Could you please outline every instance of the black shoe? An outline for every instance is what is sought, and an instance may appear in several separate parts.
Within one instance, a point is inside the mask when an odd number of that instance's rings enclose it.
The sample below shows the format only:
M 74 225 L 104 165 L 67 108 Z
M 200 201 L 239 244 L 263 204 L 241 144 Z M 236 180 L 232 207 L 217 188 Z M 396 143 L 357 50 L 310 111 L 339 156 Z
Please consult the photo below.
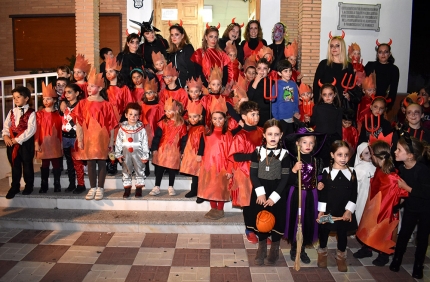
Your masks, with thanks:
M 305 264 L 309 264 L 311 261 L 306 252 L 304 251 L 303 250 L 300 254 L 300 258 L 303 263 Z
M 129 198 L 131 193 L 131 188 L 124 188 L 124 191 L 123 198 Z
M 65 189 L 65 192 L 68 193 L 72 192 L 76 189 L 76 185 L 75 184 L 71 184 L 68 186 L 69 187 Z
M 32 194 L 33 190 L 33 187 L 29 188 L 26 187 L 22 192 L 22 195 L 28 195 Z
M 353 255 L 354 258 L 360 259 L 368 257 L 372 257 L 372 250 L 367 247 L 368 246 L 364 246 L 355 253 Z
M 388 255 L 383 253 L 379 253 L 378 257 L 374 260 L 372 262 L 373 265 L 383 267 L 381 266 L 385 266 L 389 261 L 389 257 Z
M 189 192 L 185 194 L 185 198 L 190 198 L 195 197 L 198 195 L 193 191 L 189 191 Z
M 108 175 L 112 176 L 116 175 L 118 170 L 117 169 L 117 164 L 116 160 L 113 164 L 109 159 L 106 164 L 107 172 Z
M 11 188 L 10 189 L 6 195 L 6 199 L 13 199 L 17 193 L 18 195 L 20 191 L 18 190 L 20 189 L 15 189 Z
M 201 198 L 197 197 L 196 202 L 198 204 L 200 204 L 204 202 L 205 200 Z
M 394 272 L 398 272 L 402 263 L 402 257 L 398 256 L 395 254 L 391 263 L 389 267 L 390 270 Z
M 422 279 L 423 277 L 423 270 L 424 266 L 422 264 L 420 265 L 416 265 L 414 264 L 413 270 L 412 277 L 416 279 Z
M 75 194 L 80 194 L 86 191 L 86 187 L 83 185 L 77 185 L 77 187 L 78 188 L 74 189 L 72 193 Z

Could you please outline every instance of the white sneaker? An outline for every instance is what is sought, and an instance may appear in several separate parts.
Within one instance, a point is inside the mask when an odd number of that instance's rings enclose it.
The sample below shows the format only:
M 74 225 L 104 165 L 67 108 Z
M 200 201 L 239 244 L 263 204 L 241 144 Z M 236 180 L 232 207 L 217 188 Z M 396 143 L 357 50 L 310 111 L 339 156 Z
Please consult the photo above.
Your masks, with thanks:
M 102 200 L 103 198 L 104 192 L 104 188 L 97 187 L 99 188 L 96 189 L 95 200 Z
M 176 193 L 173 187 L 171 186 L 169 187 L 168 188 L 168 192 L 169 196 L 175 196 L 176 194 Z
M 87 194 L 85 198 L 87 200 L 93 200 L 96 194 L 96 188 L 90 188 L 88 193 Z
M 157 186 L 155 186 L 149 194 L 150 195 L 155 196 L 160 194 L 160 188 Z

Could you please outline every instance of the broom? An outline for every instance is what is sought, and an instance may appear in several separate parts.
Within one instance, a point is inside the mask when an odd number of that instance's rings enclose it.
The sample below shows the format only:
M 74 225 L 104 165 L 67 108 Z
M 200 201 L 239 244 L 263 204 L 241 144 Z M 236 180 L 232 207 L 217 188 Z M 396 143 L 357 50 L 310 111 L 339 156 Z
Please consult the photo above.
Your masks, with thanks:
M 298 219 L 296 237 L 297 249 L 294 267 L 295 270 L 298 271 L 300 270 L 300 256 L 303 240 L 302 228 L 301 219 L 301 169 L 299 169 L 298 172 Z M 300 148 L 298 145 L 297 149 L 298 153 L 298 162 L 302 161 L 301 160 L 300 155 Z

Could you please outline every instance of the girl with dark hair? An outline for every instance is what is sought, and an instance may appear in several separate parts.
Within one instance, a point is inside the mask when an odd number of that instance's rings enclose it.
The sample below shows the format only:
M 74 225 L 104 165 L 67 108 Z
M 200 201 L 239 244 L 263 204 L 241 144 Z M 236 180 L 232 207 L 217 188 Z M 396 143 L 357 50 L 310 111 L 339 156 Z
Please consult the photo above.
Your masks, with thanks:
M 418 279 L 423 278 L 424 262 L 428 245 L 428 240 L 430 232 L 430 185 L 428 179 L 430 174 L 430 170 L 426 165 L 419 161 L 425 151 L 428 153 L 428 148 L 424 147 L 422 143 L 414 138 L 410 138 L 409 133 L 404 133 L 397 144 L 397 149 L 395 152 L 396 161 L 403 162 L 403 165 L 399 167 L 400 175 L 401 179 L 398 182 L 399 187 L 408 192 L 409 196 L 405 202 L 401 229 L 397 241 L 394 256 L 390 268 L 391 271 L 398 272 L 402 263 L 402 259 L 406 250 L 407 244 L 417 224 L 417 232 L 415 256 L 412 277 Z
M 132 33 L 127 36 L 123 51 L 118 54 L 116 58 L 118 65 L 121 65 L 121 69 L 120 72 L 124 80 L 125 85 L 131 85 L 131 79 L 129 74 L 131 69 L 137 68 L 141 68 L 145 65 L 145 61 L 139 51 L 140 37 L 137 33 Z
M 199 149 L 197 155 L 203 157 L 196 160 L 201 163 L 198 181 L 198 190 L 197 197 L 210 201 L 211 210 L 205 214 L 205 218 L 216 220 L 224 217 L 224 203 L 230 200 L 229 181 L 232 177 L 232 163 L 229 159 L 229 150 L 231 146 L 233 137 L 227 126 L 227 115 L 226 117 L 227 108 L 224 97 L 217 98 L 213 99 L 210 108 L 211 117 L 209 130 L 204 137 L 201 137 Z
M 79 86 L 73 83 L 70 83 L 65 88 L 65 98 L 64 102 L 66 106 L 64 111 L 59 113 L 61 114 L 63 119 L 62 128 L 63 153 L 66 159 L 67 165 L 67 172 L 69 180 L 69 186 L 65 189 L 65 193 L 70 192 L 74 194 L 80 194 L 86 190 L 84 179 L 84 166 L 82 160 L 77 160 L 73 148 L 76 138 L 76 124 L 72 117 L 72 113 L 80 100 L 83 99 L 83 92 Z M 76 187 L 76 179 L 78 184 Z
M 391 52 L 391 39 L 390 42 L 380 44 L 377 40 L 376 55 L 376 61 L 368 62 L 365 67 L 366 76 L 368 76 L 375 71 L 377 77 L 376 84 L 376 96 L 381 96 L 392 100 L 387 104 L 388 110 L 392 108 L 394 101 L 395 103 L 398 88 L 399 78 L 399 71 L 398 67 L 394 64 L 395 60 Z
M 233 22 L 228 25 L 223 34 L 221 38 L 219 38 L 218 44 L 221 49 L 224 50 L 228 41 L 231 41 L 237 48 L 240 44 L 241 40 L 241 29 L 243 25 L 242 23 L 242 26 L 237 23 Z
M 385 266 L 389 261 L 389 254 L 393 253 L 392 247 L 396 245 L 392 239 L 392 235 L 398 224 L 399 220 L 399 212 L 395 210 L 395 206 L 399 204 L 401 199 L 408 197 L 408 193 L 399 187 L 398 182 L 400 178 L 397 171 L 394 167 L 390 146 L 387 142 L 380 140 L 371 139 L 371 153 L 372 163 L 377 167 L 374 175 L 370 182 L 369 196 L 356 234 L 357 238 L 363 243 L 363 247 L 352 256 L 359 259 L 372 256 L 372 248 L 378 252 L 378 257 L 371 262 L 377 266 Z M 390 139 L 385 141 L 391 142 Z
M 367 118 L 363 119 L 363 125 L 362 125 L 358 141 L 359 144 L 363 142 L 368 142 L 371 135 L 376 138 L 378 138 L 378 136 L 381 132 L 385 137 L 392 132 L 392 127 L 390 122 L 384 118 L 384 114 L 387 107 L 387 103 L 385 97 L 377 97 L 371 102 L 370 109 L 371 113 Z
M 247 58 L 253 54 L 257 54 L 260 49 L 264 46 L 267 46 L 267 42 L 263 39 L 263 35 L 261 26 L 258 20 L 250 20 L 246 26 L 244 34 L 244 38 L 245 40 L 241 42 L 240 46 L 238 48 L 238 58 L 239 62 L 243 65 Z
M 181 23 L 172 25 L 169 29 L 170 35 L 169 40 L 168 59 L 173 65 L 179 73 L 177 80 L 177 84 L 182 88 L 186 86 L 186 81 L 192 77 L 196 77 L 194 67 L 194 63 L 190 59 L 194 52 L 194 49 L 189 40 L 188 36 Z
M 356 206 L 357 192 L 357 178 L 353 168 L 348 167 L 349 152 L 350 152 L 349 146 L 345 141 L 337 140 L 331 146 L 330 152 L 331 160 L 329 167 L 323 168 L 322 181 L 323 185 L 322 189 L 318 191 L 318 222 L 323 215 L 330 215 L 338 219 L 332 223 L 320 224 L 319 236 L 318 261 L 318 267 L 323 268 L 327 268 L 327 248 L 328 238 L 331 231 L 336 231 L 337 235 L 337 243 L 336 260 L 339 272 L 347 272 L 346 258 L 347 254 L 346 250 L 347 244 L 347 232 L 356 229 L 356 220 L 353 214 Z
M 218 45 L 218 40 L 219 32 L 218 28 L 214 26 L 211 26 L 206 28 L 202 41 L 202 47 L 196 50 L 191 57 L 191 59 L 194 63 L 196 75 L 197 77 L 201 77 L 204 85 L 207 87 L 210 74 L 213 67 L 217 66 L 221 69 L 223 73 L 223 77 L 222 84 L 224 86 L 233 81 L 233 66 L 230 62 L 230 58 L 226 53 L 222 51 Z

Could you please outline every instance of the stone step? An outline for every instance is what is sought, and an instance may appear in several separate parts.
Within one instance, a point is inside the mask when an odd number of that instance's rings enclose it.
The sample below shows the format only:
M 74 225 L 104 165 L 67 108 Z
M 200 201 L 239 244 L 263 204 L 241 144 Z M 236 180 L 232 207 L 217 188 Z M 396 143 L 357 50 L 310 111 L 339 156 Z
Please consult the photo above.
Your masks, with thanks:
M 105 181 L 104 187 L 108 189 L 123 189 L 122 178 L 122 171 L 118 170 L 117 174 L 113 176 L 107 175 Z M 189 190 L 191 185 L 191 177 L 185 175 L 177 174 L 175 180 L 174 188 L 180 190 Z M 152 189 L 155 185 L 155 176 L 154 171 L 151 171 L 149 176 L 146 178 L 145 183 L 147 189 Z M 60 182 L 62 188 L 67 188 L 69 184 L 69 180 L 67 175 L 64 170 L 61 175 Z M 165 174 L 163 177 L 160 188 L 162 190 L 167 190 L 168 186 L 168 174 Z M 41 176 L 40 172 L 35 172 L 34 179 L 34 186 L 40 186 L 41 180 Z M 53 188 L 53 181 L 54 181 L 52 173 L 50 173 L 48 181 L 50 188 Z M 85 184 L 88 189 L 90 186 L 88 175 L 85 175 Z M 21 187 L 24 187 L 26 185 L 22 177 L 21 180 Z M 9 173 L 9 186 L 12 180 Z M 133 185 L 135 184 L 134 175 L 133 177 Z
M 211 220 L 203 217 L 206 212 L 146 211 L 101 211 L 69 209 L 44 209 L 22 208 L 0 208 L 0 228 L 12 228 L 46 230 L 68 230 L 87 231 L 110 232 L 133 232 L 156 233 L 189 233 L 222 234 L 244 234 L 244 229 L 243 218 L 242 213 L 226 212 L 225 217 L 218 220 Z
M 143 190 L 143 198 L 134 198 L 134 188 L 130 197 L 126 199 L 123 198 L 123 190 L 115 189 L 106 189 L 103 200 L 98 201 L 92 200 L 85 200 L 86 193 L 79 194 L 65 193 L 63 188 L 61 192 L 54 193 L 52 188 L 45 194 L 38 194 L 39 188 L 35 188 L 31 195 L 25 195 L 17 194 L 14 199 L 9 200 L 5 198 L 8 188 L 0 188 L 0 207 L 21 208 L 59 209 L 105 211 L 111 210 L 114 211 L 162 211 L 185 212 L 193 212 L 195 211 L 206 212 L 210 210 L 209 202 L 198 204 L 195 202 L 196 198 L 185 198 L 185 194 L 190 190 L 176 190 L 177 196 L 169 196 L 167 190 L 162 190 L 160 194 L 156 196 L 149 196 L 150 189 Z M 224 209 L 227 212 L 240 213 L 243 211 L 238 208 L 233 208 L 231 202 L 226 202 Z

